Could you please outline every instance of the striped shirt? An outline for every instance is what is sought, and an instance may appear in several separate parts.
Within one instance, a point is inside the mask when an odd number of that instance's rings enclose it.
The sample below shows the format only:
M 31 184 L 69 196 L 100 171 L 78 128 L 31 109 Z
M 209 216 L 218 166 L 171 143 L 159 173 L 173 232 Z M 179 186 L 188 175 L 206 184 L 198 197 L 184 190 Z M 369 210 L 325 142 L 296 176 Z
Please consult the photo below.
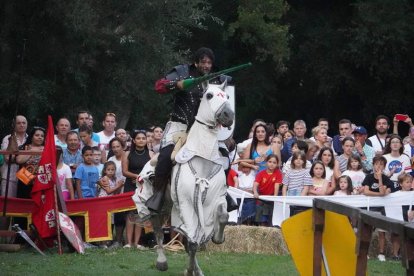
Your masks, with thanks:
M 336 159 L 339 163 L 339 169 L 341 173 L 341 174 L 345 171 L 347 170 L 348 157 L 347 159 L 343 153 L 342 155 L 341 155 L 337 157 L 336 158 Z
M 283 178 L 283 184 L 286 185 L 288 190 L 301 190 L 306 186 L 312 186 L 313 182 L 308 170 L 306 169 L 298 169 L 300 170 L 294 169 L 292 169 L 287 171 Z

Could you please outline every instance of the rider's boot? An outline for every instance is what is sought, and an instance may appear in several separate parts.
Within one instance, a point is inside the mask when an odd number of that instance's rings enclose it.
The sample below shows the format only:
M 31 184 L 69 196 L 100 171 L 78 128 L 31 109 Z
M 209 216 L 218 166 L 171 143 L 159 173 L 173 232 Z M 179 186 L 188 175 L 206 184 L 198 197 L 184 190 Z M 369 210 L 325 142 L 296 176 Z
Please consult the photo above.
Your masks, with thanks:
M 163 206 L 164 200 L 165 191 L 168 184 L 169 178 L 170 177 L 160 176 L 156 176 L 154 177 L 153 190 L 153 195 L 147 200 L 145 204 L 148 208 L 149 210 L 153 212 L 160 213 Z

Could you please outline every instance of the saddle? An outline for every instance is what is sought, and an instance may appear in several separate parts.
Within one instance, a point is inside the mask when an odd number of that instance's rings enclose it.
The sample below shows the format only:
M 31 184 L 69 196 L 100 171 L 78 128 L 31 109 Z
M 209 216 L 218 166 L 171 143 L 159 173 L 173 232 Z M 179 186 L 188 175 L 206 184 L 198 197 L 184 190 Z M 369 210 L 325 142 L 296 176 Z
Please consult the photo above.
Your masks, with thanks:
M 173 136 L 173 141 L 175 145 L 173 150 L 171 154 L 171 159 L 174 165 L 176 163 L 175 160 L 175 156 L 184 145 L 186 141 L 188 135 L 189 134 L 180 132 L 174 135 Z M 151 158 L 150 162 L 151 166 L 152 166 L 156 167 L 158 160 L 159 153 L 157 153 Z

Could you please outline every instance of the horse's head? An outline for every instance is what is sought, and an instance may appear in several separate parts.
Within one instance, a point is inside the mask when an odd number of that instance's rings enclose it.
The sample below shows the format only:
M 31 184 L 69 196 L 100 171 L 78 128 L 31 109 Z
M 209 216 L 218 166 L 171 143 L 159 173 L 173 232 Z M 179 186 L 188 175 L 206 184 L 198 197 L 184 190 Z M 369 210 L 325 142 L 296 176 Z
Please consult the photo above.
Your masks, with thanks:
M 225 88 L 227 84 L 225 81 L 223 84 L 219 85 L 209 84 L 206 90 L 203 95 L 198 112 L 196 117 L 198 121 L 210 126 L 214 126 L 221 125 L 225 127 L 230 127 L 233 123 L 234 118 L 235 114 L 228 100 L 228 96 L 225 91 Z

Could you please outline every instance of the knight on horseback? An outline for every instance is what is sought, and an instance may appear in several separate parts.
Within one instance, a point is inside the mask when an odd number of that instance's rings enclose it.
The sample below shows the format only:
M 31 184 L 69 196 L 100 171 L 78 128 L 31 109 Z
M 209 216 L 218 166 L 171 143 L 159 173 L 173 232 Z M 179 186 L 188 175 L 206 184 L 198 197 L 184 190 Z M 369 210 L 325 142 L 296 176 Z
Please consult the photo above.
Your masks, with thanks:
M 155 174 L 153 182 L 153 196 L 147 200 L 146 205 L 153 212 L 160 212 L 163 205 L 165 190 L 170 180 L 173 163 L 171 158 L 177 138 L 182 134 L 186 134 L 194 122 L 204 90 L 201 83 L 197 85 L 188 91 L 183 89 L 183 80 L 190 78 L 196 78 L 208 74 L 213 71 L 215 59 L 213 51 L 203 46 L 194 53 L 193 64 L 184 64 L 176 66 L 164 77 L 156 81 L 155 86 L 156 93 L 163 94 L 173 93 L 173 109 L 170 115 L 170 119 L 166 124 L 164 133 L 161 141 L 160 150 L 155 170 Z M 209 82 L 215 84 L 221 83 L 220 78 L 215 78 Z M 227 76 L 220 76 L 224 80 Z

